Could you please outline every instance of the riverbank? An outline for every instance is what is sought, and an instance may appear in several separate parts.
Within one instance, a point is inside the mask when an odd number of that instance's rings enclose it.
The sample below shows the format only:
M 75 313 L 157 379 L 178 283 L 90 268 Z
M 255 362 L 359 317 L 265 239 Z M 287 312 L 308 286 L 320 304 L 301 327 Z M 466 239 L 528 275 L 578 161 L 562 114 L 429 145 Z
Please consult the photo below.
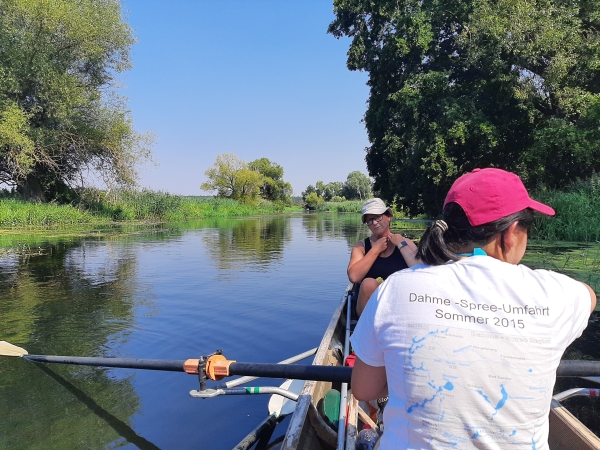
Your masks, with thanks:
M 246 204 L 230 199 L 210 197 L 183 197 L 160 192 L 146 191 L 139 192 L 126 191 L 110 197 L 106 196 L 95 199 L 84 199 L 76 204 L 41 203 L 9 198 L 0 199 L 0 227 L 18 229 L 37 227 L 94 225 L 107 225 L 126 222 L 135 222 L 146 223 L 189 220 L 216 217 L 237 217 L 303 211 L 300 205 L 286 205 L 263 201 L 256 205 Z
M 107 193 L 96 190 L 87 190 L 70 204 L 42 203 L 21 200 L 5 196 L 0 198 L 0 227 L 4 233 L 44 232 L 49 227 L 96 227 L 127 223 L 134 224 L 146 224 L 194 220 L 207 218 L 246 217 L 284 213 L 299 213 L 306 210 L 300 202 L 289 205 L 278 202 L 263 201 L 256 204 L 249 204 L 226 198 L 208 197 L 184 197 L 158 191 L 140 190 L 120 190 Z M 532 197 L 550 205 L 556 210 L 556 217 L 537 215 L 529 235 L 531 239 L 548 241 L 591 242 L 600 242 L 600 177 L 594 176 L 589 179 L 576 182 L 562 190 L 540 189 L 532 193 Z M 315 212 L 347 213 L 360 214 L 362 201 L 345 201 L 341 202 L 325 202 L 318 205 Z M 410 237 L 419 239 L 420 233 L 426 227 L 425 223 L 400 223 L 403 213 L 402 209 L 395 211 L 394 228 L 415 229 Z

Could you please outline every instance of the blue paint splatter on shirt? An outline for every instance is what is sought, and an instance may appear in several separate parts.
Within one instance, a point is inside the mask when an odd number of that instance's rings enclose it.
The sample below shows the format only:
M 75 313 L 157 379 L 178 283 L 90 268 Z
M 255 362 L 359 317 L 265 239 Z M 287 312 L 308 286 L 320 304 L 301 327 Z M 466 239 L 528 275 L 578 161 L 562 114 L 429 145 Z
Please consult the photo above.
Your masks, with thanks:
M 500 385 L 502 397 L 501 398 L 494 408 L 494 412 L 491 417 L 492 421 L 494 419 L 493 418 L 498 412 L 505 404 L 509 397 L 507 392 L 503 384 Z M 478 389 L 477 393 L 482 396 L 485 401 L 491 405 L 493 405 L 492 404 L 489 398 L 483 391 L 479 390 Z
M 468 350 L 472 348 L 472 345 L 468 345 L 470 346 L 465 346 L 465 347 L 454 350 L 452 351 L 455 353 L 463 352 L 464 351 Z
M 450 391 L 454 389 L 454 385 L 449 381 L 443 386 L 438 387 L 436 391 L 432 397 L 423 400 L 423 402 L 419 403 L 414 403 L 416 404 L 410 406 L 407 410 L 408 413 L 413 413 L 414 409 L 420 407 L 424 408 L 427 404 L 428 403 L 432 402 L 438 395 L 440 393 L 444 390 L 446 390 Z

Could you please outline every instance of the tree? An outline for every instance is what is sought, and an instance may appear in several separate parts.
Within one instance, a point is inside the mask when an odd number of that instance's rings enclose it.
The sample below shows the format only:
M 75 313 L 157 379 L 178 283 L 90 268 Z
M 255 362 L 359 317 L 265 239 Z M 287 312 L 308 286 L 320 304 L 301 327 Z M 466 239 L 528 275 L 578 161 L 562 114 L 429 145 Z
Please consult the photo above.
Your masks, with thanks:
M 323 192 L 322 197 L 327 201 L 331 201 L 335 197 L 343 197 L 343 193 L 344 183 L 340 182 L 330 182 L 323 186 Z
M 309 185 L 302 193 L 302 199 L 305 203 L 307 200 L 307 198 L 309 194 L 315 193 L 315 195 L 319 196 L 314 186 L 313 185 Z
M 349 70 L 363 70 L 369 73 L 370 96 L 364 120 L 370 142 L 366 158 L 368 171 L 375 181 L 374 188 L 388 201 L 396 199 L 412 213 L 438 214 L 446 191 L 457 176 L 478 167 L 494 166 L 517 172 L 529 188 L 543 184 L 560 187 L 576 178 L 600 171 L 600 20 L 600 3 L 588 0 L 452 0 L 441 2 L 420 2 L 412 0 L 334 0 L 335 19 L 328 30 L 336 37 L 347 36 L 353 38 L 348 54 Z
M 130 67 L 129 50 L 134 41 L 130 28 L 122 19 L 119 0 L 60 0 L 46 1 L 24 0 L 2 0 L 0 4 L 0 183 L 16 186 L 20 192 L 44 198 L 54 198 L 82 178 L 88 169 L 97 171 L 107 182 L 134 183 L 137 176 L 135 165 L 148 157 L 152 138 L 135 133 L 124 99 L 113 91 L 115 76 Z
M 260 189 L 260 194 L 262 198 L 272 201 L 279 201 L 287 204 L 291 204 L 291 196 L 293 192 L 291 184 L 282 180 L 284 171 L 283 167 L 276 163 L 272 162 L 266 158 L 261 158 L 248 163 L 248 168 L 259 173 L 263 176 L 263 184 Z
M 371 180 L 365 175 L 359 171 L 352 171 L 348 176 L 343 188 L 343 195 L 349 200 L 355 200 L 357 199 L 362 201 L 372 196 L 371 187 Z
M 331 182 L 326 184 L 320 180 L 316 182 L 315 186 L 311 185 L 307 186 L 306 190 L 302 193 L 302 197 L 305 202 L 306 200 L 306 196 L 311 193 L 315 193 L 325 201 L 331 201 L 333 197 L 339 197 L 343 196 L 344 183 L 340 182 Z
M 319 205 L 324 203 L 324 199 L 315 192 L 310 192 L 312 193 L 307 194 L 304 200 L 306 205 L 309 209 L 314 209 Z
M 207 191 L 217 191 L 217 196 L 222 197 L 230 198 L 244 202 L 252 203 L 256 201 L 260 194 L 260 189 L 263 184 L 264 180 L 263 176 L 257 172 L 248 168 L 247 164 L 233 153 L 219 154 L 213 166 L 204 172 L 209 181 L 202 183 L 201 189 Z

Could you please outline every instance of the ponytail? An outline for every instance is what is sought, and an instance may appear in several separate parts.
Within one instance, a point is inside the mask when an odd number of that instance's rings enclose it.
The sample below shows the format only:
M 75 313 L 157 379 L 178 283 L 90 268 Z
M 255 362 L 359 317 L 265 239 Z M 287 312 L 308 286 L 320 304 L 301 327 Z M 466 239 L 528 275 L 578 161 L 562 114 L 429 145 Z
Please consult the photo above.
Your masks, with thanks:
M 454 202 L 450 202 L 444 207 L 443 214 L 444 220 L 437 220 L 427 228 L 419 243 L 416 257 L 427 264 L 432 265 L 440 265 L 450 261 L 456 261 L 460 258 L 457 254 L 462 247 L 481 247 L 489 243 L 493 236 L 499 233 L 504 233 L 512 223 L 517 222 L 523 229 L 528 229 L 533 221 L 533 210 L 528 208 L 497 220 L 475 227 L 470 224 L 464 211 L 460 205 Z M 502 247 L 504 242 L 502 239 Z

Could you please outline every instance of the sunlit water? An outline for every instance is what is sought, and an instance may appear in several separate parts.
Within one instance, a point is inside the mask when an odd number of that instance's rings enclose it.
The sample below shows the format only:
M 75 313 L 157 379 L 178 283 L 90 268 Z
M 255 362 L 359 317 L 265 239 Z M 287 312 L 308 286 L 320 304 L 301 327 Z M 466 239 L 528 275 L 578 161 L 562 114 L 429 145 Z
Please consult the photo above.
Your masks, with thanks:
M 276 362 L 317 346 L 347 283 L 346 270 L 351 245 L 367 233 L 357 215 L 305 215 L 237 220 L 217 220 L 167 227 L 163 231 L 129 236 L 54 242 L 37 256 L 6 256 L 0 260 L 0 338 L 38 354 L 178 359 L 196 358 L 222 348 L 227 358 L 250 362 Z M 33 364 L 18 358 L 0 358 L 0 449 L 141 448 L 154 449 L 231 448 L 267 416 L 267 396 L 223 397 L 206 400 L 190 398 L 189 391 L 198 388 L 197 377 L 180 373 Z M 279 385 L 281 380 L 260 380 L 253 385 Z
M 357 215 L 312 214 L 299 216 L 205 221 L 192 224 L 172 224 L 158 230 L 85 239 L 65 239 L 45 244 L 36 255 L 6 255 L 0 259 L 0 339 L 25 348 L 32 354 L 127 357 L 182 360 L 222 350 L 228 358 L 249 362 L 276 362 L 317 346 L 347 283 L 346 268 L 352 244 L 369 234 Z M 182 373 L 35 364 L 16 358 L 0 358 L 0 449 L 157 449 L 232 448 L 267 415 L 268 396 L 230 396 L 203 400 L 191 398 L 188 391 L 198 389 L 197 377 Z M 596 360 L 596 328 L 590 327 L 574 352 Z M 282 380 L 259 380 L 252 385 L 279 385 Z M 538 265 L 549 263 L 542 258 L 533 262 Z M 276 431 L 275 436 L 285 431 L 285 424 Z

